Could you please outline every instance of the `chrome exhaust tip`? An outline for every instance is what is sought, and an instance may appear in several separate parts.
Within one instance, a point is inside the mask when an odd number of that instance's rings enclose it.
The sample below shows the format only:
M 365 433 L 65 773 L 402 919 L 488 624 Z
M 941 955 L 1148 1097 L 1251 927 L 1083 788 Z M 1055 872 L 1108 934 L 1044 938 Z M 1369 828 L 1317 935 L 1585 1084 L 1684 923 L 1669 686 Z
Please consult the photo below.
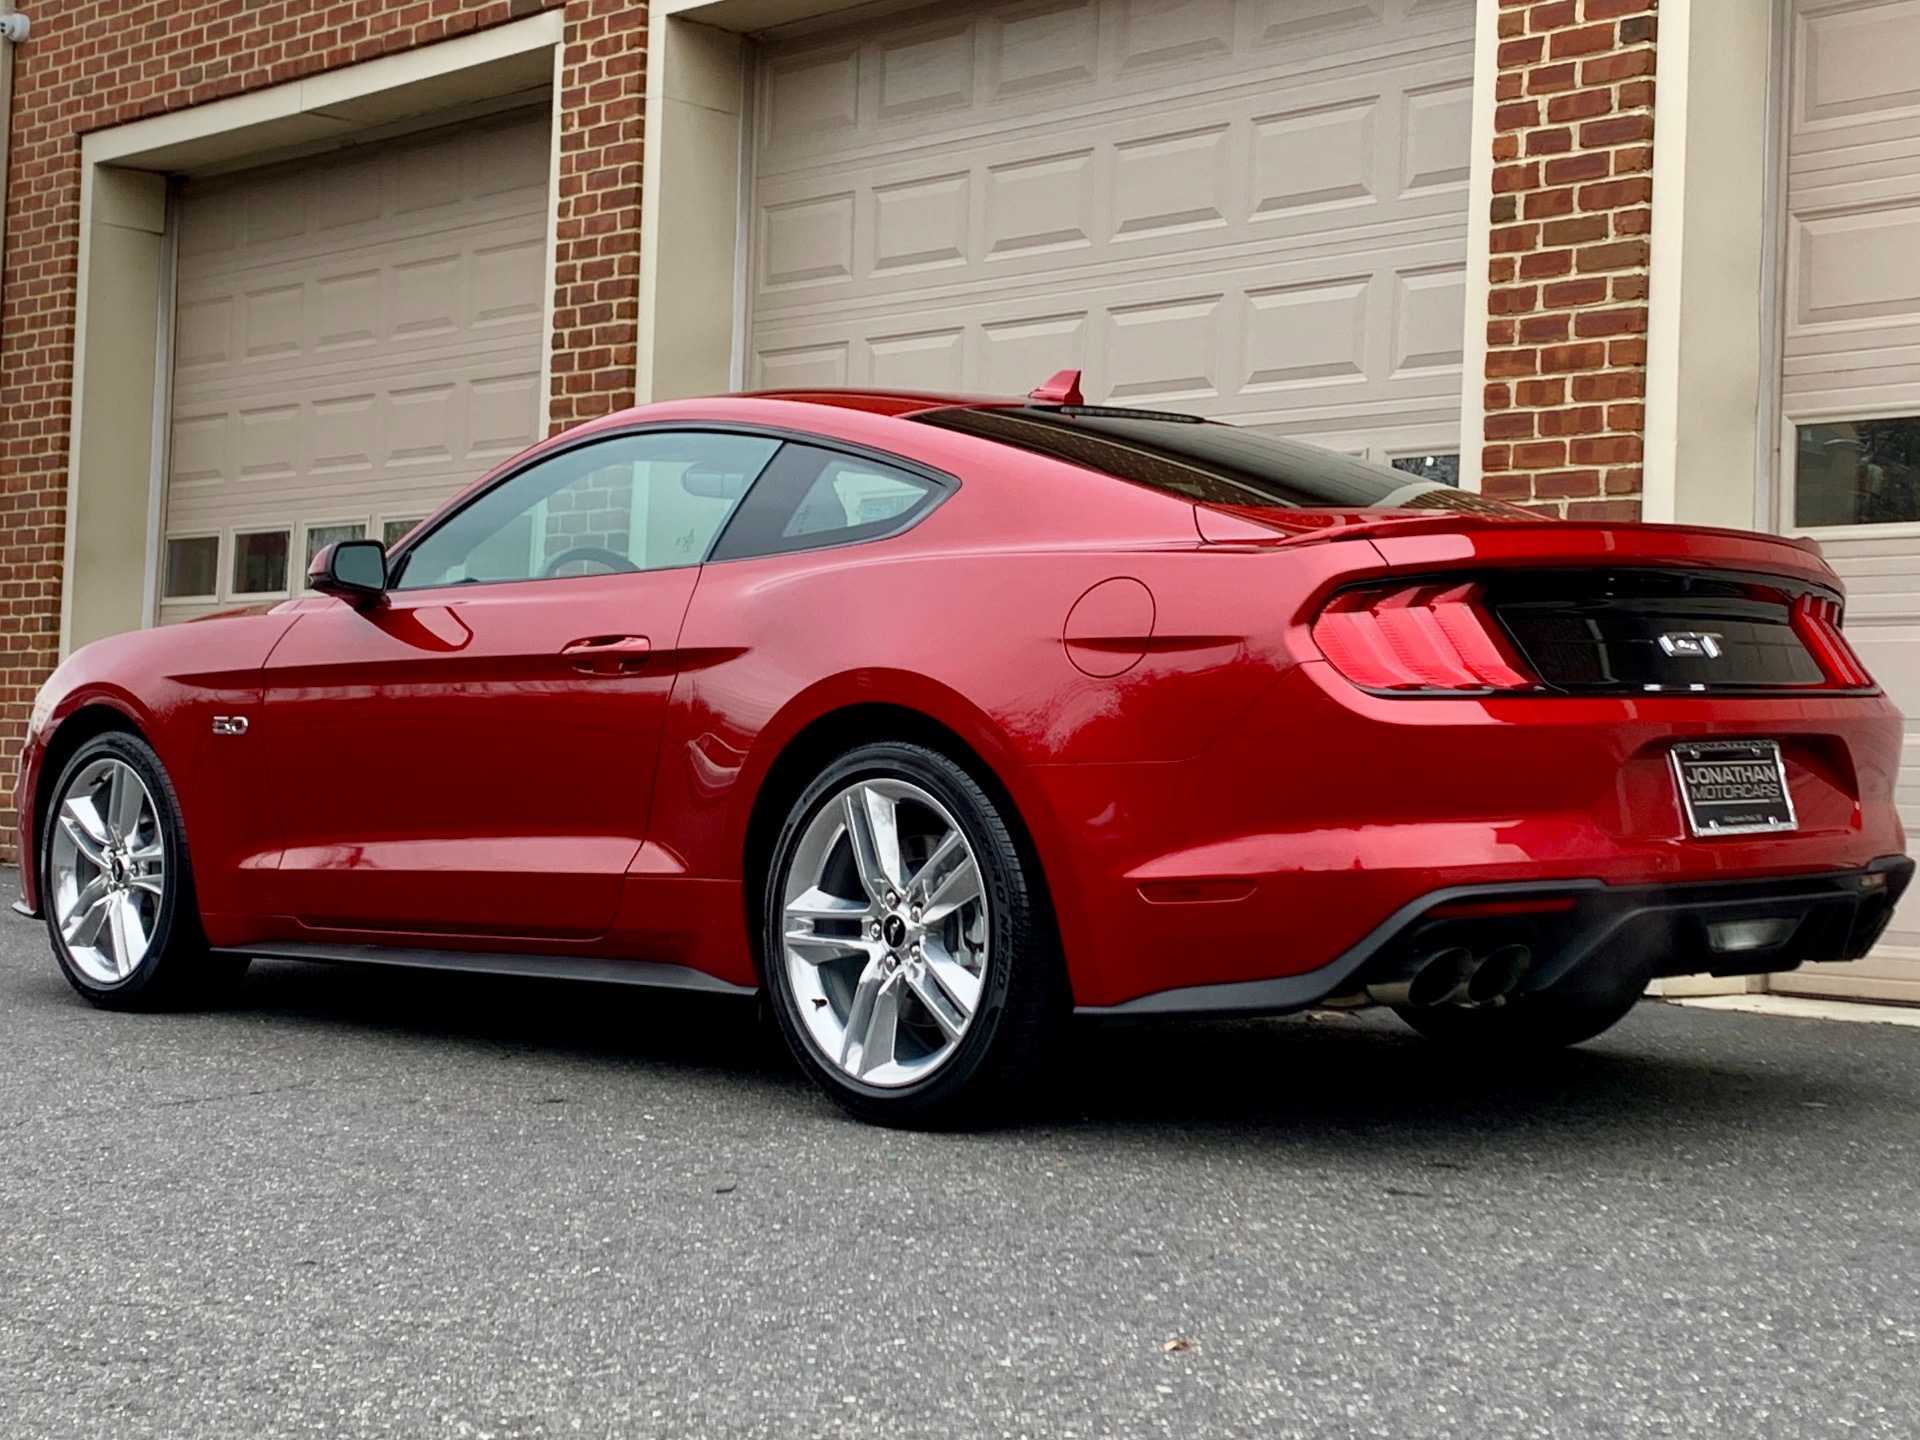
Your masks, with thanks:
M 1518 987 L 1531 964 L 1532 956 L 1529 947 L 1519 944 L 1510 944 L 1495 949 L 1478 962 L 1453 999 L 1458 1003 L 1484 1005 L 1509 995 Z
M 1442 1003 L 1466 984 L 1474 971 L 1474 956 L 1463 947 L 1450 947 L 1435 952 L 1418 963 L 1405 975 L 1367 987 L 1367 996 L 1376 1003 L 1390 1006 L 1425 1008 Z

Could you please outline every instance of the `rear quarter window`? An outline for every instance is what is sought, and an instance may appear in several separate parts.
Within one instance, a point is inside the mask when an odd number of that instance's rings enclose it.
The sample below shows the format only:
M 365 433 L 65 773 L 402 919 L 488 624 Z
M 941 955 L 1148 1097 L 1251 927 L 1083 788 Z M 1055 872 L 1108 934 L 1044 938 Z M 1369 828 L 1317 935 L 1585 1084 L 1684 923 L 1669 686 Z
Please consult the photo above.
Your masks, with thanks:
M 786 443 L 755 484 L 714 548 L 711 559 L 723 560 L 848 545 L 896 534 L 912 526 L 951 492 L 952 482 L 866 456 L 794 441 Z

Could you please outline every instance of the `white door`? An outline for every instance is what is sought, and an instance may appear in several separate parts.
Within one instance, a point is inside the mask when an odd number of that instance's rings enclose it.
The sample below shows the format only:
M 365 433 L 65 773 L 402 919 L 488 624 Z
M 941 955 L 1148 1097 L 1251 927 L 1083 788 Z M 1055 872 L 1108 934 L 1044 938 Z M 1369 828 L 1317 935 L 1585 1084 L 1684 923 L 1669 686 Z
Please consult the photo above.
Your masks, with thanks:
M 390 540 L 493 464 L 539 438 L 545 410 L 541 387 L 550 125 L 544 109 L 260 170 L 187 183 L 179 195 L 174 356 L 159 616 L 166 622 L 298 592 L 309 555 L 329 541 L 362 534 Z
M 1788 194 L 1789 217 L 1785 363 L 1784 526 L 1817 538 L 1849 589 L 1847 635 L 1909 720 L 1898 794 L 1909 837 L 1920 836 L 1920 80 L 1920 0 L 1795 0 Z M 1920 895 L 1910 895 L 1875 953 L 1854 965 L 1814 967 L 1772 979 L 1772 989 L 1799 993 L 1920 1002 Z
M 829 385 L 1024 394 L 1060 368 L 1083 368 L 1089 399 L 1234 417 L 1384 459 L 1458 450 L 1474 10 L 1471 0 L 1022 0 L 1011 4 L 927 6 L 856 26 L 764 36 L 756 72 L 747 379 L 755 388 Z

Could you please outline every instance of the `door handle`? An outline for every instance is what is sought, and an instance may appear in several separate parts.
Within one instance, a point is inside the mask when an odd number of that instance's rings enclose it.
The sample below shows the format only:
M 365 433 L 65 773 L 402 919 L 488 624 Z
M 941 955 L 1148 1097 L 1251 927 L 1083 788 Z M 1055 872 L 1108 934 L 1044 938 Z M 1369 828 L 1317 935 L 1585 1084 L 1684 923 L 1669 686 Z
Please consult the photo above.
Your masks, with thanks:
M 614 676 L 634 673 L 645 665 L 651 653 L 650 640 L 645 636 L 614 635 L 590 637 L 571 642 L 562 648 L 560 654 L 577 669 L 589 674 Z

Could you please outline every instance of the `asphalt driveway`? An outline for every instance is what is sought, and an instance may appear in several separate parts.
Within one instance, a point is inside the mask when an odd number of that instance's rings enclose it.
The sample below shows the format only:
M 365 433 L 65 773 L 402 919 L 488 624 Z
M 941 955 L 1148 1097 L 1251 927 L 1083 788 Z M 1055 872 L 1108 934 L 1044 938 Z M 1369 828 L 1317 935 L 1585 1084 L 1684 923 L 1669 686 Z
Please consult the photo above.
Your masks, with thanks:
M 549 984 L 257 964 L 234 1009 L 138 1018 L 93 1012 L 59 978 L 36 925 L 0 922 L 0 1435 L 33 1437 L 218 1436 L 1461 1436 L 1913 1436 L 1920 1433 L 1920 1030 L 1709 1013 L 1648 1004 L 1608 1037 L 1529 1073 L 1451 1065 L 1385 1015 L 1077 1033 L 1059 1096 L 1029 1128 L 958 1138 L 882 1132 L 847 1122 L 799 1081 L 740 1005 Z

